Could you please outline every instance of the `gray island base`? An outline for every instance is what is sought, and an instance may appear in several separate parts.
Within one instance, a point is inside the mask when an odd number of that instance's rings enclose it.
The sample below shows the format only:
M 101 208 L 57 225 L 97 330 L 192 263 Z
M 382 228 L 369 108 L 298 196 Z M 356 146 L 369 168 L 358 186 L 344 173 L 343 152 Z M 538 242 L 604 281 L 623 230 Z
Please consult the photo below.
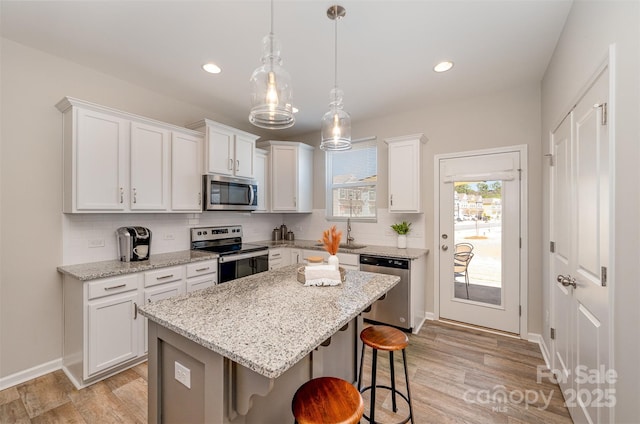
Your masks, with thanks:
M 335 376 L 355 383 L 359 365 L 360 331 L 362 327 L 362 312 L 399 282 L 399 277 L 358 271 L 347 271 L 345 283 L 332 287 L 307 287 L 296 280 L 297 264 L 239 279 L 197 292 L 146 305 L 139 311 L 149 319 L 148 335 L 149 345 L 149 423 L 201 423 L 262 424 L 294 422 L 290 403 L 297 388 L 310 379 L 323 376 Z

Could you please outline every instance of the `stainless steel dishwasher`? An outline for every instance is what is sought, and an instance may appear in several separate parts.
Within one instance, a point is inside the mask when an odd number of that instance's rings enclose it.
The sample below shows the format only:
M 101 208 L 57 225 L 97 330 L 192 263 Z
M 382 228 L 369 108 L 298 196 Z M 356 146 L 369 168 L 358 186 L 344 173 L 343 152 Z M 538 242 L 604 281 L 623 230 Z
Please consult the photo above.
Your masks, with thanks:
M 373 303 L 371 310 L 363 315 L 366 320 L 391 325 L 406 330 L 411 331 L 410 308 L 411 303 L 410 292 L 410 260 L 368 255 L 360 255 L 360 271 L 373 272 L 398 276 L 401 278 L 400 282 L 389 291 L 384 298 Z

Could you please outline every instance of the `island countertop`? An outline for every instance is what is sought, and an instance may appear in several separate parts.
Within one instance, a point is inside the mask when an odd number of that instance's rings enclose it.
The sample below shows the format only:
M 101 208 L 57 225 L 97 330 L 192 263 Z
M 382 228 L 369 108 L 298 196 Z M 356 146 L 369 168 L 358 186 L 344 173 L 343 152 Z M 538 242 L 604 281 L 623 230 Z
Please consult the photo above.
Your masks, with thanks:
M 299 265 L 293 265 L 253 275 L 192 293 L 148 304 L 140 308 L 140 313 L 156 323 L 268 378 L 277 378 L 319 345 L 330 337 L 399 282 L 399 277 L 358 271 L 347 271 L 346 281 L 340 285 L 329 287 L 307 287 L 297 281 L 296 272 Z

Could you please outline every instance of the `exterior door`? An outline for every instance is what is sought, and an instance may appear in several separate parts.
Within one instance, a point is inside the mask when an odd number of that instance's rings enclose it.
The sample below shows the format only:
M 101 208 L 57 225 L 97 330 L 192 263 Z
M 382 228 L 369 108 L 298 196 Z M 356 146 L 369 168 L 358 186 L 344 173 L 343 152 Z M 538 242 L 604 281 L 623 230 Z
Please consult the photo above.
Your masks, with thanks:
M 497 152 L 461 154 L 455 157 L 439 159 L 439 196 L 440 202 L 439 225 L 439 316 L 443 318 L 517 334 L 520 334 L 520 189 L 521 153 L 518 148 Z
M 609 141 L 606 111 L 609 88 L 609 73 L 606 67 L 585 95 L 552 135 L 553 165 L 551 169 L 552 197 L 550 216 L 551 222 L 551 270 L 553 305 L 553 322 L 555 334 L 553 364 L 574 423 L 603 423 L 609 421 L 608 407 L 615 405 L 615 395 L 610 386 L 617 378 L 610 368 L 609 343 L 609 291 L 606 277 L 609 264 L 609 206 L 610 202 L 609 155 Z

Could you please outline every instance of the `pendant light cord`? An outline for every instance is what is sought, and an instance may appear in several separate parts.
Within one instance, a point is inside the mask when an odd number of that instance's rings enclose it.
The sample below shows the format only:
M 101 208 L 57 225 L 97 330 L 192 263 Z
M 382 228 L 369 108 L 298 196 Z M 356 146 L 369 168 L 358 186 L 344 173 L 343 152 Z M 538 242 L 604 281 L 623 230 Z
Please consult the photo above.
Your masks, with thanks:
M 334 5 L 335 24 L 334 31 L 334 88 L 336 89 L 334 92 L 334 101 L 337 100 L 338 76 L 338 19 L 339 21 L 338 12 L 338 6 Z

